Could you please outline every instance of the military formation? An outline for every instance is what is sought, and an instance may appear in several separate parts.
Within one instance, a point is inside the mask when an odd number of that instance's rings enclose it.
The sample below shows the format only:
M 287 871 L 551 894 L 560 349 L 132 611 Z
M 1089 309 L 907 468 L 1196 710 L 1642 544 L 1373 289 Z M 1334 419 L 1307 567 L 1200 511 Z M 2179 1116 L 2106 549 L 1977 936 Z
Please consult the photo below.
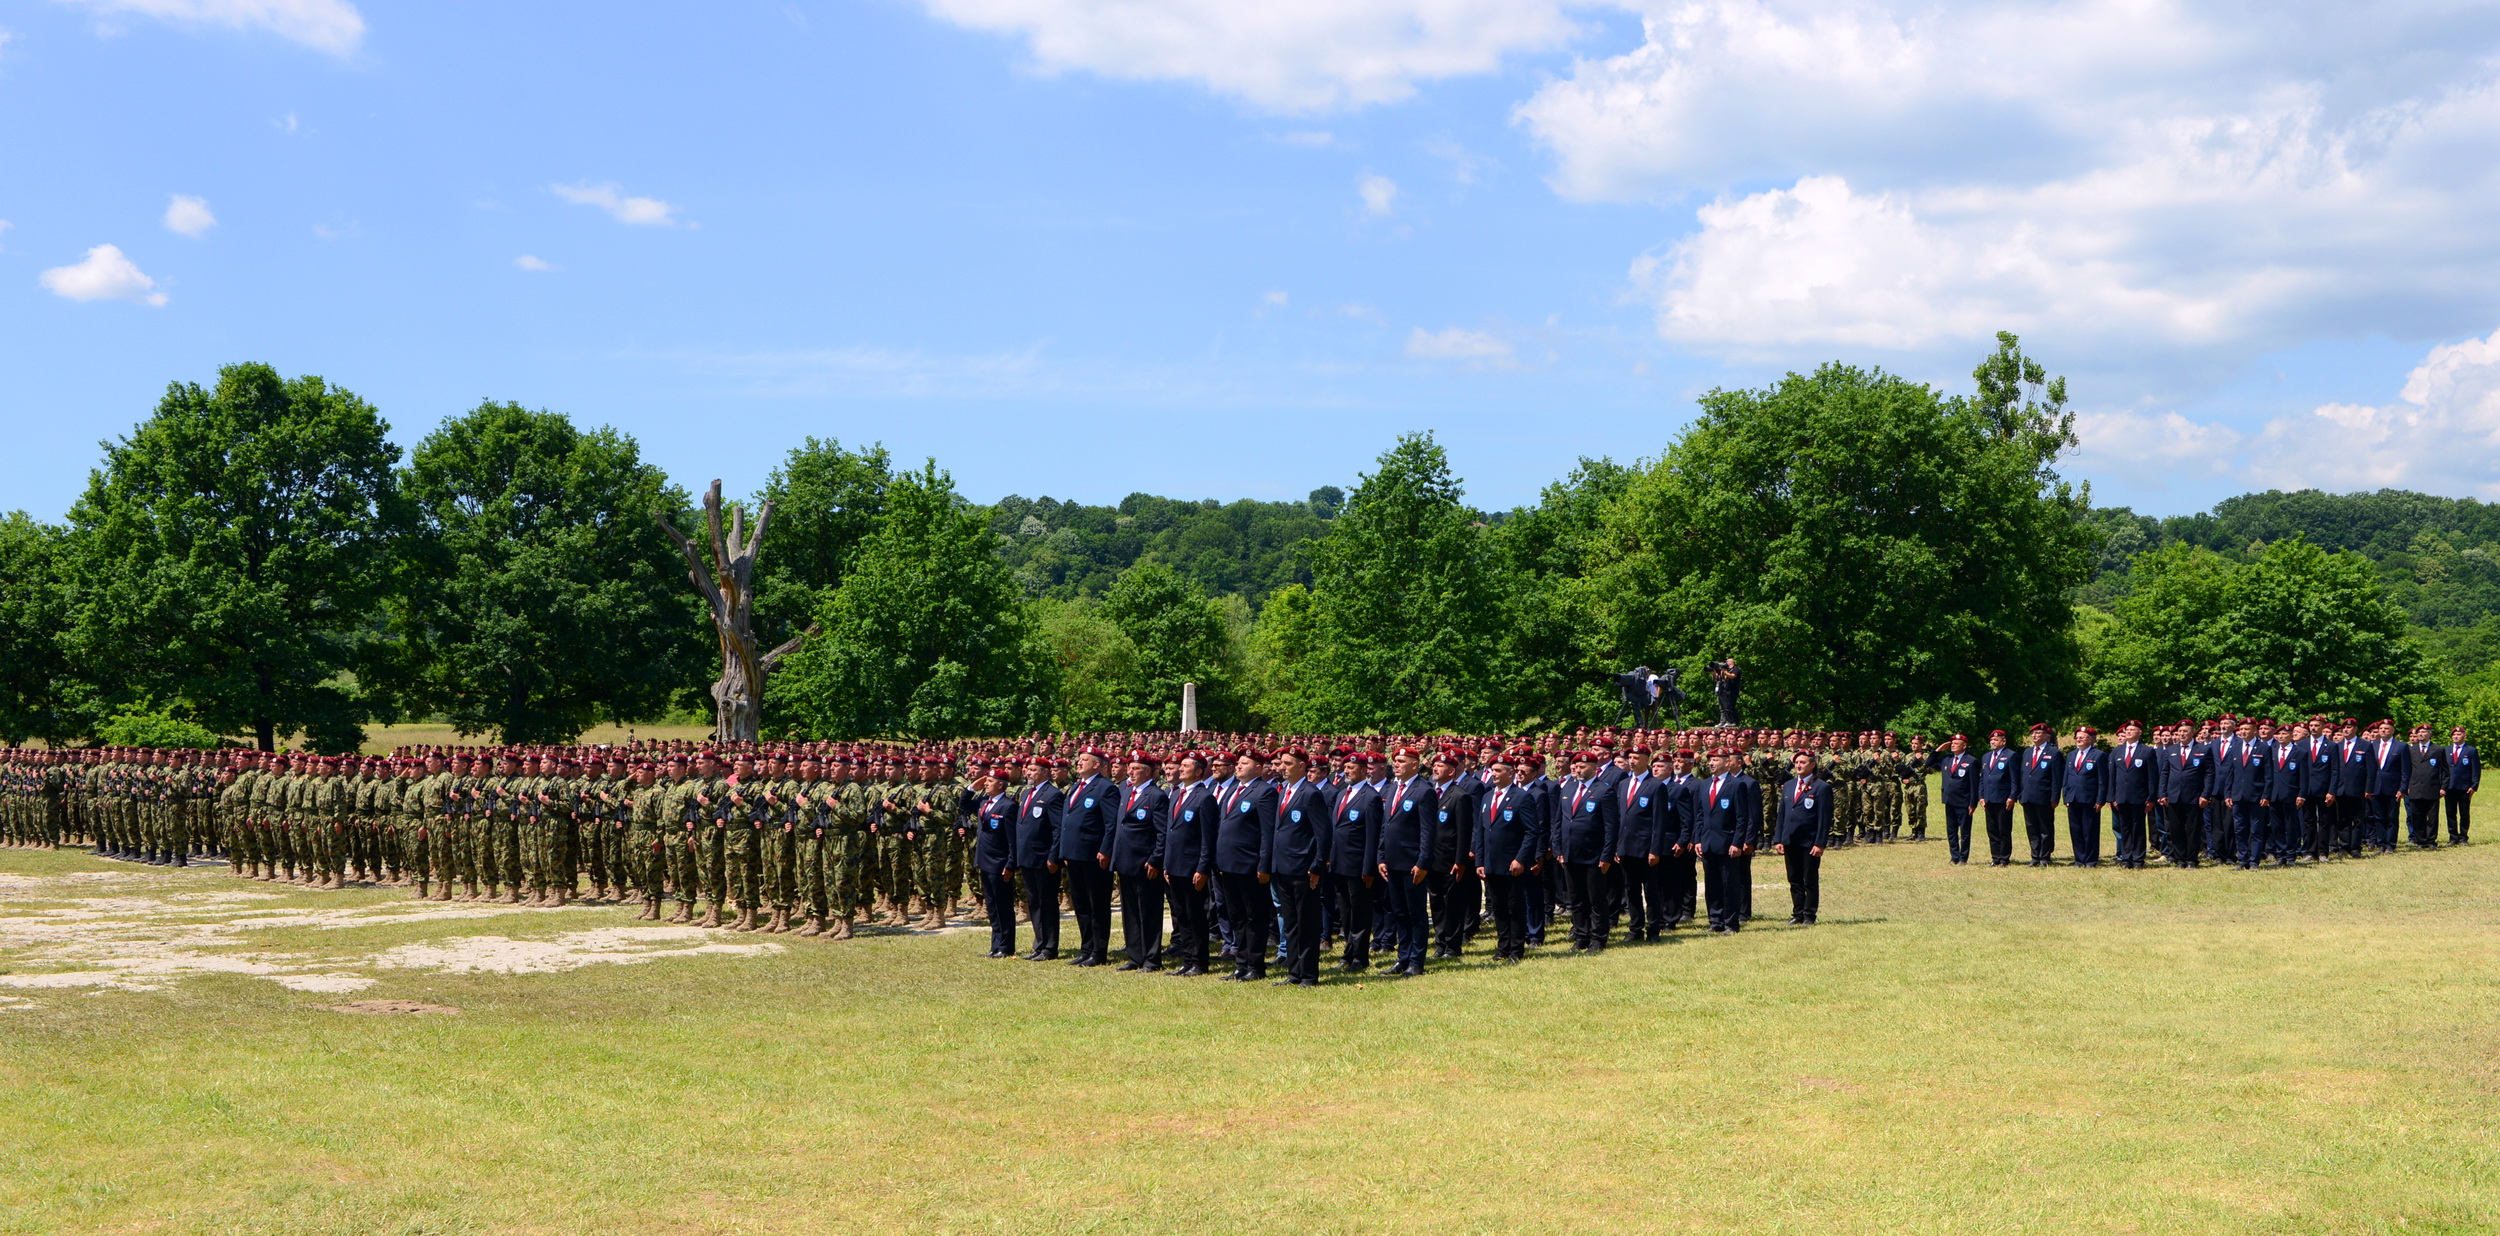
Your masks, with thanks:
M 963 911 L 970 873 L 969 797 L 949 757 L 868 744 L 686 750 L 589 748 L 403 751 L 390 757 L 134 749 L 10 750 L 0 768 L 0 812 L 10 846 L 90 845 L 101 855 L 166 866 L 221 860 L 238 876 L 327 888 L 359 884 L 407 886 L 418 899 L 560 905 L 578 899 L 641 904 L 641 918 L 657 919 L 672 902 L 675 921 L 723 927 L 845 937 L 863 920 L 936 927 Z
M 1342 943 L 1345 970 L 1370 969 L 1375 950 L 1411 976 L 1492 928 L 1498 957 L 1514 960 L 1563 922 L 1575 951 L 1651 941 L 1705 917 L 1716 932 L 1753 920 L 1751 858 L 1764 849 L 1786 860 L 1793 923 L 1815 923 L 1826 850 L 1926 838 L 1931 776 L 1939 781 L 1949 862 L 1969 860 L 1975 814 L 1984 815 L 1991 861 L 2010 865 L 2019 808 L 2037 866 L 2056 861 L 2058 808 L 2064 808 L 2074 866 L 2100 866 L 2106 812 L 2119 866 L 2319 861 L 2397 847 L 2399 818 L 2417 847 L 2436 847 L 2443 802 L 2450 845 L 2466 841 L 2480 758 L 2459 730 L 2439 744 L 2423 726 L 2400 738 L 2392 725 L 2221 718 L 2146 731 L 2131 723 L 2108 745 L 2087 726 L 2066 742 L 2040 725 L 2020 747 L 1999 730 L 1981 750 L 1960 734 L 1937 746 L 1888 732 L 1719 729 L 1467 737 L 1296 736 L 1194 733 L 1069 734 L 935 744 L 634 744 L 618 747 L 404 749 L 390 756 L 105 748 L 0 752 L 0 842 L 15 846 L 88 845 L 104 856 L 168 865 L 223 861 L 237 875 L 322 888 L 395 884 L 426 900 L 561 905 L 579 899 L 639 906 L 642 919 L 840 939 L 864 925 L 930 928 L 986 917 L 995 957 L 1016 956 L 1019 923 L 1033 930 L 1032 960 L 1057 959 L 1062 919 L 1077 923 L 1076 965 L 1109 964 L 1116 906 L 1127 968 L 1202 975 L 1219 956 L 1244 980 L 1284 965 L 1287 983 L 1316 982 L 1316 949 Z

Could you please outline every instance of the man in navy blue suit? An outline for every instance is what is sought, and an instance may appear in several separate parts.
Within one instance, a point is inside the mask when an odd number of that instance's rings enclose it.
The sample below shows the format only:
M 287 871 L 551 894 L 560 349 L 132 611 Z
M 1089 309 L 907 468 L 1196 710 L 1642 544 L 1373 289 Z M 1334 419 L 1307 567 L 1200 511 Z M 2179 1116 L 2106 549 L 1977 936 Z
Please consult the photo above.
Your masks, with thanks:
M 2098 745 L 2097 732 L 2090 726 L 2079 726 L 2073 733 L 2073 749 L 2063 757 L 2062 798 L 2066 808 L 2072 863 L 2079 867 L 2092 868 L 2100 865 L 2101 806 L 2109 800 L 2110 752 Z
M 1791 925 L 1813 925 L 1819 915 L 1819 868 L 1824 849 L 1828 846 L 1832 827 L 1831 784 L 1818 773 L 1816 755 L 1811 749 L 1798 752 L 1792 759 L 1793 776 L 1780 788 L 1772 832 L 1773 850 L 1783 858 L 1792 900 Z
M 1352 777 L 1340 782 L 1328 797 L 1330 820 L 1329 877 L 1339 929 L 1344 940 L 1343 969 L 1352 973 L 1370 968 L 1375 894 L 1379 888 L 1377 861 L 1383 792 L 1377 758 L 1366 752 L 1351 761 Z
M 2160 776 L 2158 750 L 2143 741 L 2142 723 L 2130 719 L 2119 728 L 2118 743 L 2107 753 L 2107 787 L 2115 845 L 2115 860 L 2121 868 L 2138 869 L 2144 867 L 2147 851 L 2146 806 L 2153 800 Z
M 1751 880 L 1749 849 L 1761 833 L 1762 807 L 1759 783 L 1741 771 L 1740 757 L 1734 748 L 1722 747 L 1711 751 L 1711 773 L 1700 781 L 1700 804 L 1693 836 L 1700 853 L 1712 934 L 1740 932 L 1745 908 L 1744 893 Z
M 1210 896 L 1216 876 L 1213 860 L 1220 803 L 1207 778 L 1209 763 L 1205 755 L 1192 751 L 1175 760 L 1175 780 L 1165 811 L 1166 830 L 1162 847 L 1162 873 L 1171 914 L 1172 936 L 1166 955 L 1173 963 L 1172 975 L 1192 978 L 1207 973 L 1210 923 Z
M 1375 870 L 1380 880 L 1378 904 L 1393 930 L 1397 961 L 1390 974 L 1419 977 L 1424 971 L 1429 925 L 1426 886 L 1439 818 L 1439 805 L 1431 779 L 1424 775 L 1420 749 L 1403 745 L 1392 753 L 1392 776 L 1386 792 L 1375 855 Z
M 1980 759 L 1970 752 L 1966 735 L 1956 733 L 1950 737 L 1944 748 L 1931 757 L 1927 762 L 1941 774 L 1940 802 L 1944 811 L 1949 863 L 1958 865 L 1968 862 L 1971 846 L 1971 811 L 1978 802 L 1976 773 Z
M 1541 834 L 1542 808 L 1537 795 L 1513 784 L 1514 756 L 1497 754 L 1489 770 L 1491 780 L 1481 788 L 1473 832 L 1474 871 L 1483 883 L 1484 895 L 1496 924 L 1496 961 L 1516 962 L 1525 956 L 1525 885 L 1532 880 L 1545 840 Z
M 1168 822 L 1169 793 L 1154 779 L 1161 762 L 1149 752 L 1136 751 L 1125 765 L 1126 781 L 1118 787 L 1119 809 L 1110 845 L 1110 869 L 1118 880 L 1124 948 L 1127 954 L 1120 971 L 1159 971 L 1162 967 L 1165 882 L 1161 875 Z
M 2480 762 L 2477 748 L 2467 741 L 2466 731 L 2459 725 L 2451 730 L 2447 760 L 2449 776 L 2444 798 L 2448 841 L 2452 845 L 2467 844 L 2470 832 L 2470 806 L 2473 794 L 2479 787 Z
M 1979 757 L 1977 778 L 1992 866 L 2009 866 L 2011 860 L 2013 807 L 2019 792 L 2018 756 L 2008 747 L 2006 731 L 2000 729 L 1991 731 L 1988 750 Z
M 2030 727 L 2029 742 L 2018 763 L 2018 798 L 2022 807 L 2032 867 L 2043 867 L 2052 864 L 2056 837 L 2055 810 L 2063 794 L 2064 764 L 2054 735 L 2047 723 L 2035 723 Z
M 1056 960 L 1058 955 L 1061 918 L 1059 903 L 1059 861 L 1057 857 L 1057 831 L 1064 794 L 1050 779 L 1044 757 L 1028 756 L 1024 768 L 1024 785 L 1016 791 L 1017 807 L 1015 853 L 1035 943 L 1026 960 Z
M 1253 981 L 1265 978 L 1270 930 L 1274 920 L 1269 888 L 1279 788 L 1265 776 L 1265 754 L 1246 749 L 1235 760 L 1232 779 L 1218 796 L 1219 814 L 1214 855 L 1237 966 L 1225 981 Z
M 1269 870 L 1273 878 L 1269 886 L 1281 916 L 1287 974 L 1277 985 L 1317 987 L 1321 925 L 1322 886 L 1328 869 L 1329 818 L 1327 801 L 1315 783 L 1305 779 L 1311 757 L 1300 748 L 1290 748 L 1276 756 L 1277 800 Z
M 1112 877 L 1109 853 L 1118 809 L 1119 787 L 1104 774 L 1106 758 L 1101 750 L 1088 748 L 1074 759 L 1075 780 L 1065 790 L 1059 829 L 1058 854 L 1080 936 L 1080 951 L 1070 964 L 1084 968 L 1108 963 Z

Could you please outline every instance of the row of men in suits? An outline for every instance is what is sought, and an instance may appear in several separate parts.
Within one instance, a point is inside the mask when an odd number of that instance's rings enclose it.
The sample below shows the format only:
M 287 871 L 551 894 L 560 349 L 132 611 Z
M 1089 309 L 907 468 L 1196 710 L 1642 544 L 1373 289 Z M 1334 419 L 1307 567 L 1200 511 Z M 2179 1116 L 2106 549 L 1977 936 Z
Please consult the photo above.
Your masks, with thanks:
M 2468 843 L 2473 795 L 2479 787 L 2480 754 L 2459 726 L 2437 744 L 2428 725 L 2414 725 L 2408 742 L 2389 719 L 2371 725 L 2316 717 L 2279 726 L 2269 719 L 2226 717 L 2216 721 L 2147 728 L 2129 720 L 2107 747 L 2090 726 L 2078 728 L 2065 748 L 2045 724 L 2032 726 L 2030 745 L 2011 749 L 2004 730 L 1992 731 L 1986 751 L 1973 753 L 1965 736 L 1956 734 L 1930 763 L 1941 772 L 1950 862 L 1968 861 L 1973 808 L 1984 813 L 1992 866 L 2011 864 L 2013 810 L 2023 810 L 2032 866 L 2049 865 L 2056 849 L 2056 811 L 2064 807 L 2075 866 L 2101 865 L 2102 810 L 2109 812 L 2117 866 L 2141 869 L 2155 852 L 2176 866 L 2195 867 L 2207 858 L 2246 869 L 2396 850 L 2400 810 L 2413 846 L 2437 849 L 2443 803 L 2449 844 Z
M 1127 969 L 1207 974 L 1213 939 L 1227 941 L 1236 982 L 1266 977 L 1272 928 L 1289 985 L 1318 983 L 1320 943 L 1332 927 L 1345 941 L 1344 970 L 1369 970 L 1372 949 L 1395 950 L 1390 974 L 1422 975 L 1428 956 L 1455 958 L 1482 913 L 1490 912 L 1499 960 L 1516 961 L 1543 935 L 1543 912 L 1558 900 L 1569 911 L 1574 951 L 1602 951 L 1617 919 L 1629 915 L 1632 939 L 1652 939 L 1692 915 L 1698 866 L 1713 932 L 1735 932 L 1751 914 L 1751 858 L 1762 837 L 1763 793 L 1732 748 L 1713 751 L 1704 771 L 1691 751 L 1573 752 L 1564 778 L 1548 779 L 1533 752 L 1499 752 L 1480 768 L 1458 748 L 1425 755 L 1410 745 L 1385 754 L 1346 752 L 1334 768 L 1301 749 L 1181 754 L 1168 771 L 1151 752 L 1129 752 L 1117 780 L 1111 754 L 1092 748 L 1077 756 L 1073 782 L 1054 785 L 1038 762 L 990 768 L 979 778 L 975 855 L 992 928 L 991 957 L 1016 956 L 1015 896 L 1020 885 L 1034 930 L 1033 961 L 1059 956 L 1059 889 L 1065 880 L 1080 940 L 1072 965 L 1108 965 L 1115 891 Z M 1806 754 L 1777 802 L 1772 847 L 1788 862 L 1794 922 L 1813 923 L 1819 910 L 1819 863 L 1831 829 L 1830 789 Z

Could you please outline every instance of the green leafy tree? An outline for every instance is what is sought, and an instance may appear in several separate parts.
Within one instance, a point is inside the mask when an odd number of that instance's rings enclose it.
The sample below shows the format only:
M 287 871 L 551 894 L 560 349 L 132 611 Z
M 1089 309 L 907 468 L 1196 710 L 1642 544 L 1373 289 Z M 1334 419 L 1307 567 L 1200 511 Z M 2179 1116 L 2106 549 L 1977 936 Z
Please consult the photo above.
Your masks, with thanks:
M 2038 369 L 2006 345 L 1978 370 L 1987 399 L 1956 399 L 1884 372 L 1832 364 L 1755 391 L 1716 390 L 1702 398 L 1702 417 L 1606 509 L 1576 589 L 1578 614 L 1614 663 L 1683 664 L 1687 683 L 1704 683 L 1703 658 L 1735 654 L 1745 675 L 1746 719 L 1783 724 L 1866 726 L 1957 715 L 1999 719 L 2060 716 L 2080 699 L 2079 654 L 2068 593 L 2089 578 L 2100 534 L 2077 521 L 2087 502 L 2052 467 L 2073 440 L 2059 382 L 2037 399 L 2008 398 L 2005 372 L 2027 381 Z
M 1502 638 L 1503 598 L 1494 580 L 1478 514 L 1464 505 L 1461 484 L 1450 472 L 1445 452 L 1428 433 L 1406 435 L 1380 457 L 1377 472 L 1361 477 L 1327 536 L 1312 550 L 1311 644 L 1301 652 L 1296 685 L 1312 718 L 1333 729 L 1402 731 L 1485 728 L 1506 709 L 1497 701 L 1497 660 Z
M 844 576 L 859 545 L 874 532 L 885 510 L 885 492 L 893 477 L 890 454 L 881 444 L 851 451 L 832 439 L 821 440 L 810 436 L 771 473 L 755 504 L 773 503 L 772 545 L 758 560 L 754 610 L 757 643 L 764 648 L 777 647 L 803 631 Z
M 1295 582 L 1273 592 L 1257 616 L 1247 638 L 1246 672 L 1249 680 L 1250 726 L 1261 730 L 1292 733 L 1314 732 L 1322 728 L 1329 713 L 1311 690 L 1305 689 L 1304 659 L 1317 640 L 1311 593 L 1305 586 Z
M 681 582 L 675 552 L 648 529 L 651 518 L 682 510 L 687 500 L 656 467 L 641 461 L 635 441 L 606 427 L 585 433 L 560 414 L 491 401 L 444 423 L 417 446 L 401 483 L 418 516 L 394 623 L 403 638 L 394 682 L 413 709 L 443 714 L 463 733 L 492 732 L 508 743 L 564 743 L 601 719 L 624 721 L 656 716 L 700 677 L 708 647 Z
M 1027 731 L 1050 717 L 1055 688 L 1052 660 L 1020 592 L 995 554 L 982 514 L 957 497 L 950 477 L 931 462 L 919 471 L 898 473 L 887 490 L 885 518 L 854 554 L 843 581 L 818 612 L 823 632 L 785 662 L 768 686 L 774 729 L 827 739 L 899 734 L 928 739 Z
M 353 750 L 375 708 L 353 691 L 352 670 L 366 657 L 390 580 L 389 561 L 407 521 L 392 472 L 399 453 L 385 439 L 387 426 L 370 404 L 313 376 L 285 379 L 268 365 L 224 367 L 213 390 L 184 382 L 171 385 L 151 418 L 114 444 L 70 513 L 68 646 L 72 662 L 94 681 L 101 709 L 142 698 L 156 699 L 218 732 L 250 734 L 263 750 L 274 749 L 280 736 L 301 730 L 317 750 Z
M 2297 537 L 2266 546 L 2252 562 L 2235 562 L 2200 547 L 2179 543 L 2136 559 L 2134 591 L 2115 605 L 2115 625 L 2100 637 L 2089 672 L 2093 689 L 2093 715 L 2103 722 L 2245 710 L 2278 716 L 2390 714 L 2401 697 L 2430 698 L 2438 693 L 2423 656 L 2405 638 L 2405 615 L 2388 600 L 2373 567 L 2358 554 L 2332 554 Z
M 1610 460 L 1582 457 L 1569 476 L 1544 488 L 1537 506 L 1514 509 L 1488 535 L 1507 582 L 1501 697 L 1511 723 L 1537 727 L 1617 721 L 1624 716 L 1619 694 L 1607 681 L 1610 674 L 1631 668 L 1632 663 L 1606 664 L 1601 659 L 1605 649 L 1593 647 L 1576 607 L 1573 583 L 1586 573 L 1588 545 L 1600 527 L 1605 506 L 1629 490 L 1636 472 Z
M 1236 687 L 1241 674 L 1234 658 L 1224 607 L 1158 561 L 1148 560 L 1128 569 L 1103 599 L 1102 612 L 1136 651 L 1136 674 L 1123 711 L 1123 729 L 1177 729 L 1180 721 L 1182 684 L 1196 683 L 1199 724 L 1214 729 L 1233 729 L 1247 718 Z
M 1103 613 L 1101 602 L 1088 600 L 1058 601 L 1045 599 L 1033 601 L 1040 637 L 1052 655 L 1059 686 L 1050 723 L 1055 730 L 1090 731 L 1129 728 L 1130 703 L 1141 695 L 1138 648 L 1121 628 Z
M 100 743 L 111 746 L 154 748 L 216 749 L 223 745 L 220 736 L 199 724 L 176 717 L 149 702 L 130 701 L 96 727 L 95 737 Z
M 0 517 L 0 739 L 14 747 L 35 736 L 57 744 L 80 730 L 82 720 L 74 710 L 77 686 L 62 645 L 67 612 L 63 576 L 63 530 L 34 520 L 21 511 Z

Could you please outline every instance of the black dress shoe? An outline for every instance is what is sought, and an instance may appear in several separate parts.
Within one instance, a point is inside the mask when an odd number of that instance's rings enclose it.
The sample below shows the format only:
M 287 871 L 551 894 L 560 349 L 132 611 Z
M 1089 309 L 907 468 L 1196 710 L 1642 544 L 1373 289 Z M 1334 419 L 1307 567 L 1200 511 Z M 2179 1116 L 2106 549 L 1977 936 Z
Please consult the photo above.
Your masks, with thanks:
M 1041 956 L 1037 959 L 1045 962 L 1059 960 L 1059 951 L 1054 948 L 1042 950 Z
M 1136 968 L 1149 972 L 1160 972 L 1163 968 L 1160 962 L 1147 962 Z
M 1288 977 L 1272 980 L 1270 985 L 1287 986 L 1292 986 L 1301 984 L 1299 980 Z
M 1117 972 L 1133 972 L 1146 968 L 1142 962 L 1132 959 L 1117 967 Z
M 1305 978 L 1295 981 L 1295 985 L 1305 987 L 1310 987 L 1315 988 L 1321 985 L 1315 978 Z

